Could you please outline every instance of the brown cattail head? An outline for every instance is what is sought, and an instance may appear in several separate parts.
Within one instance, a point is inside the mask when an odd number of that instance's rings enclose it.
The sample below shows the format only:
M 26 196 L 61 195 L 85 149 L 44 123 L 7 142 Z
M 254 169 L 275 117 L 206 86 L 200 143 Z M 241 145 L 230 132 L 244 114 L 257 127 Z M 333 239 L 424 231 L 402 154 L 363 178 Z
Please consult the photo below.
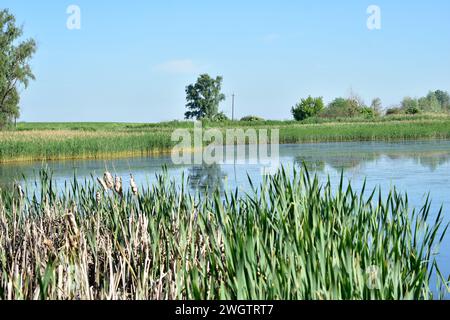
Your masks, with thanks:
M 100 192 L 98 190 L 96 193 L 96 200 L 97 204 L 100 204 L 102 199 L 102 196 Z
M 104 173 L 104 180 L 108 189 L 113 189 L 114 187 L 114 181 L 113 177 L 110 172 L 109 173 L 108 171 Z
M 116 177 L 115 179 L 114 190 L 115 190 L 117 194 L 121 196 L 123 193 L 122 182 L 122 178 L 120 177 Z
M 66 216 L 68 222 L 69 228 L 72 234 L 74 235 L 78 235 L 79 233 L 78 226 L 76 222 L 76 220 L 74 215 L 70 210 Z
M 137 194 L 138 196 L 138 188 L 136 183 L 132 174 L 130 174 L 130 185 L 132 193 L 136 196 Z

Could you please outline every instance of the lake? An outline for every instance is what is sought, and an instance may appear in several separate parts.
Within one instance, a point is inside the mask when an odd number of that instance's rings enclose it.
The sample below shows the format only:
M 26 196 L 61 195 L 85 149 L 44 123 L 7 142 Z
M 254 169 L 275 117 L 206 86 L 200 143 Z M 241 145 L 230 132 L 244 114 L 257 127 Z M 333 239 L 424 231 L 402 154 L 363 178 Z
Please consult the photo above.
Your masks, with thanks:
M 355 190 L 360 190 L 366 178 L 369 191 L 379 186 L 386 195 L 394 185 L 400 193 L 407 192 L 411 207 L 421 208 L 429 192 L 433 201 L 431 208 L 433 219 L 443 204 L 446 222 L 450 221 L 450 141 L 415 141 L 413 142 L 370 142 L 324 143 L 280 146 L 280 163 L 287 168 L 300 167 L 304 163 L 310 170 L 315 172 L 324 180 L 329 176 L 333 184 L 337 186 L 342 170 L 347 181 L 351 181 Z M 124 178 L 124 186 L 129 180 L 129 174 L 133 173 L 139 185 L 155 182 L 155 175 L 162 172 L 162 167 L 167 165 L 167 173 L 179 183 L 183 174 L 187 179 L 190 191 L 203 193 L 208 188 L 219 188 L 223 191 L 238 188 L 243 191 L 249 190 L 248 174 L 255 184 L 262 181 L 261 168 L 257 165 L 235 165 L 221 164 L 210 166 L 174 166 L 169 155 L 156 157 L 107 160 L 62 161 L 44 163 L 29 163 L 0 165 L 0 188 L 10 188 L 15 181 L 20 181 L 32 188 L 30 181 L 33 181 L 42 166 L 48 166 L 53 172 L 54 179 L 59 186 L 63 185 L 64 181 L 73 179 L 75 173 L 79 180 L 89 179 L 91 174 L 101 177 L 106 169 Z M 450 236 L 447 236 L 440 250 L 439 263 L 445 275 L 450 275 Z M 22 174 L 26 179 L 27 183 L 23 181 Z

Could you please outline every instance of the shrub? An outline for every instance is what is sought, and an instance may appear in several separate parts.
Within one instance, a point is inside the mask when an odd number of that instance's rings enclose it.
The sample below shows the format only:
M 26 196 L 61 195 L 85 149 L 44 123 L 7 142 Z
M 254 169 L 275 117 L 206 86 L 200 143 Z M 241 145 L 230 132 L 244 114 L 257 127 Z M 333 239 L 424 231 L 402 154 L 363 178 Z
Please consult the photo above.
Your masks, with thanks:
M 366 108 L 360 98 L 337 98 L 332 101 L 328 106 L 321 114 L 323 117 L 330 118 L 342 118 L 355 117 L 361 115 L 363 108 Z
M 376 114 L 375 110 L 369 107 L 363 107 L 365 108 L 361 108 L 361 115 L 362 115 L 366 118 L 375 118 L 376 116 Z
M 245 122 L 251 122 L 262 121 L 266 121 L 262 118 L 257 116 L 245 116 L 247 117 L 243 117 L 240 121 Z
M 302 121 L 308 118 L 318 115 L 324 108 L 323 98 L 322 97 L 312 98 L 310 95 L 308 98 L 304 99 L 294 107 L 292 108 L 292 112 L 294 119 L 298 121 Z
M 386 114 L 387 116 L 392 115 L 398 115 L 403 113 L 403 110 L 401 108 L 397 107 L 392 107 L 386 110 Z
M 419 114 L 420 112 L 420 110 L 418 106 L 411 106 L 409 107 L 405 110 L 406 115 L 407 114 L 412 115 Z
M 212 121 L 219 122 L 227 121 L 231 120 L 222 112 L 219 112 L 219 113 L 215 115 L 212 119 Z

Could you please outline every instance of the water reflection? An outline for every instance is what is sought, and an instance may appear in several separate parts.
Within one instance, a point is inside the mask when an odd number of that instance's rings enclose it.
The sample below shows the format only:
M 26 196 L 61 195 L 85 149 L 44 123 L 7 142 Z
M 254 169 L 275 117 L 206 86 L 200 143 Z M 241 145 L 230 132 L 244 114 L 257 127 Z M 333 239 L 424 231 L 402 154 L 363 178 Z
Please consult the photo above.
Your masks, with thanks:
M 387 143 L 385 142 L 355 143 L 329 143 L 280 146 L 280 159 L 282 164 L 288 167 L 300 167 L 304 165 L 311 171 L 319 173 L 339 172 L 343 171 L 351 175 L 368 175 L 385 176 L 386 181 L 392 177 L 382 172 L 396 167 L 409 165 L 408 171 L 410 175 L 425 170 L 430 173 L 436 172 L 450 163 L 450 141 L 426 141 L 422 142 Z M 255 183 L 259 183 L 259 165 L 245 165 L 229 166 L 218 164 L 214 165 L 188 166 L 176 166 L 172 164 L 170 157 L 160 157 L 156 158 L 136 158 L 112 160 L 60 161 L 46 163 L 0 164 L 0 188 L 6 190 L 12 188 L 15 181 L 23 181 L 24 176 L 28 182 L 34 181 L 43 165 L 51 170 L 56 181 L 62 182 L 73 178 L 75 174 L 81 180 L 92 175 L 102 175 L 107 168 L 111 173 L 124 177 L 124 183 L 131 172 L 136 178 L 138 183 L 144 184 L 153 181 L 155 174 L 160 173 L 163 166 L 167 166 L 171 176 L 178 180 L 183 172 L 188 178 L 190 188 L 195 191 L 205 192 L 217 189 L 223 192 L 227 187 L 236 188 L 245 183 L 247 172 L 253 173 Z
M 439 149 L 434 148 L 420 143 L 425 149 L 421 151 L 401 150 L 404 149 L 403 143 L 398 146 L 403 147 L 396 150 L 389 148 L 383 149 L 375 144 L 373 150 L 364 150 L 364 147 L 359 150 L 355 150 L 353 145 L 341 145 L 341 150 L 335 150 L 334 146 L 328 150 L 320 149 L 313 150 L 308 146 L 304 150 L 298 151 L 302 154 L 294 157 L 294 163 L 296 167 L 306 166 L 310 170 L 316 172 L 325 172 L 328 167 L 338 171 L 350 171 L 354 172 L 363 168 L 366 164 L 375 163 L 385 158 L 394 162 L 402 162 L 412 161 L 418 165 L 433 172 L 450 162 L 450 145 L 446 144 L 445 146 L 438 144 Z
M 450 220 L 450 141 L 418 141 L 398 143 L 379 142 L 327 143 L 280 146 L 280 163 L 288 168 L 305 165 L 313 172 L 318 173 L 320 180 L 330 176 L 333 187 L 338 183 L 342 169 L 346 180 L 351 180 L 354 190 L 360 190 L 367 181 L 367 191 L 380 187 L 385 195 L 394 185 L 399 192 L 408 194 L 410 208 L 421 208 L 427 195 L 431 194 L 432 199 L 430 219 L 434 219 L 443 204 L 446 221 Z M 129 185 L 129 176 L 132 172 L 138 185 L 148 185 L 156 181 L 155 176 L 162 172 L 161 167 L 167 166 L 168 175 L 177 182 L 181 182 L 182 177 L 187 177 L 188 186 L 192 191 L 204 194 L 209 191 L 219 190 L 222 194 L 227 190 L 234 191 L 237 187 L 244 193 L 250 190 L 247 174 L 256 186 L 262 181 L 261 167 L 257 165 L 228 165 L 174 166 L 169 156 L 156 158 L 132 158 L 128 159 L 49 162 L 46 166 L 52 170 L 55 183 L 60 187 L 64 187 L 64 182 L 73 179 L 75 174 L 80 182 L 84 182 L 85 178 L 89 179 L 91 174 L 102 177 L 105 169 L 111 170 L 111 174 L 123 177 L 124 186 Z M 12 188 L 14 181 L 23 181 L 22 174 L 29 183 L 35 180 L 43 163 L 16 164 L 0 165 L 0 188 L 7 189 Z M 439 265 L 443 266 L 443 274 L 450 274 L 450 235 L 443 241 L 438 258 Z M 35 188 L 34 184 L 29 184 L 30 191 Z
M 207 165 L 209 164 L 204 164 L 200 166 L 194 166 L 188 169 L 188 183 L 191 191 L 199 192 L 202 194 L 218 191 L 223 194 L 225 190 L 225 186 L 224 184 L 227 179 L 227 174 L 223 172 L 219 164 Z

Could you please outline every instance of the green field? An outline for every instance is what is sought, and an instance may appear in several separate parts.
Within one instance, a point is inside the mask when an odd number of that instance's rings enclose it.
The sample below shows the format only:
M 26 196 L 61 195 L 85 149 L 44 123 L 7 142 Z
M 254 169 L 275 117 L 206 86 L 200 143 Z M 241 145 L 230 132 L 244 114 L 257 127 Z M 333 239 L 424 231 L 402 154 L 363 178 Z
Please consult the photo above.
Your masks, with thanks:
M 55 300 L 126 299 L 206 299 L 291 300 L 380 299 L 384 300 L 437 299 L 442 297 L 432 291 L 437 285 L 444 290 L 446 280 L 440 273 L 435 261 L 436 250 L 446 231 L 440 214 L 428 225 L 429 205 L 428 200 L 420 211 L 410 212 L 407 198 L 392 191 L 386 199 L 376 192 L 357 192 L 341 183 L 337 189 L 331 187 L 329 182 L 322 185 L 305 171 L 280 172 L 246 195 L 227 193 L 224 198 L 218 191 L 207 197 L 194 197 L 185 191 L 186 187 L 169 181 L 166 175 L 159 176 L 157 184 L 122 191 L 121 185 L 113 191 L 91 179 L 82 184 L 75 182 L 62 193 L 57 191 L 47 172 L 41 172 L 41 180 L 36 183 L 42 193 L 8 190 L 0 191 L 0 219 L 4 231 L 0 232 L 0 300 L 47 299 Z M 437 280 L 430 280 L 433 273 L 438 275 Z
M 98 158 L 112 158 L 124 156 L 144 156 L 168 151 L 175 145 L 171 140 L 171 135 L 174 130 L 180 128 L 193 129 L 192 122 L 173 122 L 149 124 L 129 123 L 19 123 L 16 130 L 0 132 L 0 162 L 69 159 Z M 377 120 L 359 119 L 336 119 L 332 122 L 323 120 L 309 120 L 306 124 L 292 121 L 224 122 L 219 123 L 209 122 L 204 123 L 204 128 L 210 128 L 215 127 L 223 130 L 232 128 L 275 129 L 280 129 L 280 143 L 294 143 L 352 141 L 431 139 L 450 139 L 450 116 L 425 116 L 418 117 L 384 117 Z

